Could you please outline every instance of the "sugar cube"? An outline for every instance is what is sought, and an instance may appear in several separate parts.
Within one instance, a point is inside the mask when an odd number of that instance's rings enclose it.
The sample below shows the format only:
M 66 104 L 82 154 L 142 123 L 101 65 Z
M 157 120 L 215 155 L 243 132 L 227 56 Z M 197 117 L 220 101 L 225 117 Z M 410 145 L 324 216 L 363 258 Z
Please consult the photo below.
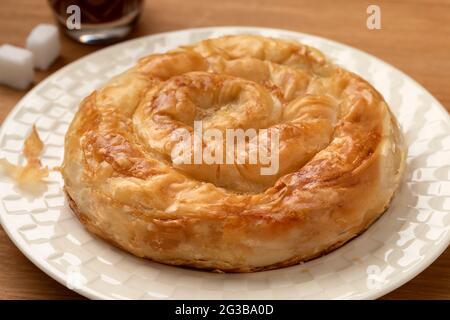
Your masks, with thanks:
M 26 43 L 26 48 L 33 52 L 34 58 L 34 63 L 35 67 L 42 70 L 46 70 L 54 61 L 59 55 L 60 51 L 60 44 L 59 40 L 58 29 L 54 25 L 48 24 L 38 24 L 31 32 L 27 38 Z
M 32 81 L 34 76 L 33 61 L 33 55 L 31 51 L 7 44 L 0 46 L 0 83 L 4 84 L 17 89 L 26 89 Z

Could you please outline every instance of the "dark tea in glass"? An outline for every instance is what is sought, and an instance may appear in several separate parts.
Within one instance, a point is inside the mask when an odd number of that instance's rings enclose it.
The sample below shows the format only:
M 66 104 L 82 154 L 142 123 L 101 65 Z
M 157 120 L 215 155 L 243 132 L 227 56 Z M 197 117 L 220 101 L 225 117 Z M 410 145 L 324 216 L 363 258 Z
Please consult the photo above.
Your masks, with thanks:
M 131 30 L 139 18 L 142 6 L 142 0 L 49 0 L 50 5 L 59 24 L 66 34 L 77 41 L 88 44 L 105 44 L 115 42 L 126 36 Z

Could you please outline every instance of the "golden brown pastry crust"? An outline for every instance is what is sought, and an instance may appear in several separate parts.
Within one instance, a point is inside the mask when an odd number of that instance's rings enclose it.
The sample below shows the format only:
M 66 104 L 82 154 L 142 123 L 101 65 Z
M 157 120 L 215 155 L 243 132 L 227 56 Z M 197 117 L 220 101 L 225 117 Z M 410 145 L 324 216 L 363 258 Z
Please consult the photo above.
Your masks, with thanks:
M 405 152 L 403 140 L 395 119 L 382 97 L 370 84 L 356 75 L 332 64 L 317 50 L 295 42 L 247 35 L 205 40 L 195 45 L 182 47 L 167 53 L 151 55 L 140 60 L 138 64 L 83 100 L 66 136 L 64 161 L 62 171 L 71 206 L 84 225 L 92 232 L 136 255 L 164 263 L 233 272 L 246 272 L 287 266 L 313 258 L 338 247 L 364 230 L 383 213 L 398 186 L 404 168 Z M 276 128 L 280 134 L 280 172 L 274 176 L 261 176 L 255 167 L 243 165 L 176 165 L 171 162 L 170 151 L 177 142 L 170 133 L 179 128 L 192 129 L 192 121 L 202 119 L 205 128 Z

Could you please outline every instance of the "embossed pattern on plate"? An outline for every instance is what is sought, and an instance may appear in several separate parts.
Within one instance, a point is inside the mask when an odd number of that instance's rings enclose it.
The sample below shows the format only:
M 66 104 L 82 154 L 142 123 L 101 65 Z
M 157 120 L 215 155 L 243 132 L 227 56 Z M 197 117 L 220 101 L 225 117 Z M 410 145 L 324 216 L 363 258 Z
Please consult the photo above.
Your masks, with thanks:
M 240 27 L 219 27 L 187 30 L 149 36 L 126 42 L 98 51 L 63 68 L 39 84 L 20 101 L 5 121 L 0 132 L 0 157 L 6 157 L 12 162 L 22 162 L 21 146 L 32 124 L 36 124 L 45 144 L 43 164 L 50 167 L 59 165 L 62 159 L 64 135 L 80 100 L 111 77 L 133 65 L 139 57 L 156 52 L 162 52 L 180 45 L 226 34 L 252 33 L 296 40 L 316 47 L 338 64 L 364 77 L 382 93 L 401 124 L 409 147 L 408 164 L 404 183 L 389 209 L 369 230 L 339 249 L 325 256 L 297 266 L 271 271 L 248 274 L 218 274 L 163 265 L 132 256 L 87 233 L 69 209 L 62 192 L 62 180 L 58 173 L 51 172 L 47 189 L 38 199 L 23 194 L 5 175 L 0 175 L 0 220 L 7 233 L 24 254 L 45 272 L 58 281 L 85 296 L 100 299 L 301 299 L 362 299 L 376 298 L 389 292 L 412 278 L 434 261 L 450 244 L 450 120 L 446 111 L 427 91 L 400 71 L 374 57 L 353 48 L 318 37 L 282 30 Z

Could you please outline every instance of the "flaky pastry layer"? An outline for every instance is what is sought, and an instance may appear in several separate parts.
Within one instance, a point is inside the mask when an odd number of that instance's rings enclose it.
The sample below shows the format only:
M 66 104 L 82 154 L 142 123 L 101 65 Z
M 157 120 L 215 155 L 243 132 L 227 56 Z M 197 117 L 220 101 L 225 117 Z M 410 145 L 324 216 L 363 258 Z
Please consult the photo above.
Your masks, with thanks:
M 232 272 L 246 272 L 287 266 L 316 257 L 343 244 L 363 231 L 384 212 L 400 183 L 405 161 L 405 149 L 400 130 L 383 97 L 364 79 L 331 63 L 318 50 L 296 42 L 249 35 L 239 35 L 206 40 L 194 45 L 181 47 L 163 54 L 153 54 L 142 59 L 131 69 L 116 77 L 84 99 L 66 135 L 64 161 L 61 169 L 71 206 L 87 229 L 114 244 L 138 256 L 169 264 Z M 181 165 L 172 163 L 170 153 L 177 141 L 172 133 L 180 128 L 192 131 L 192 122 L 202 120 L 205 129 L 213 128 L 222 131 L 231 128 L 276 129 L 280 135 L 280 170 L 275 176 L 261 176 L 258 165 L 231 164 L 209 164 Z

